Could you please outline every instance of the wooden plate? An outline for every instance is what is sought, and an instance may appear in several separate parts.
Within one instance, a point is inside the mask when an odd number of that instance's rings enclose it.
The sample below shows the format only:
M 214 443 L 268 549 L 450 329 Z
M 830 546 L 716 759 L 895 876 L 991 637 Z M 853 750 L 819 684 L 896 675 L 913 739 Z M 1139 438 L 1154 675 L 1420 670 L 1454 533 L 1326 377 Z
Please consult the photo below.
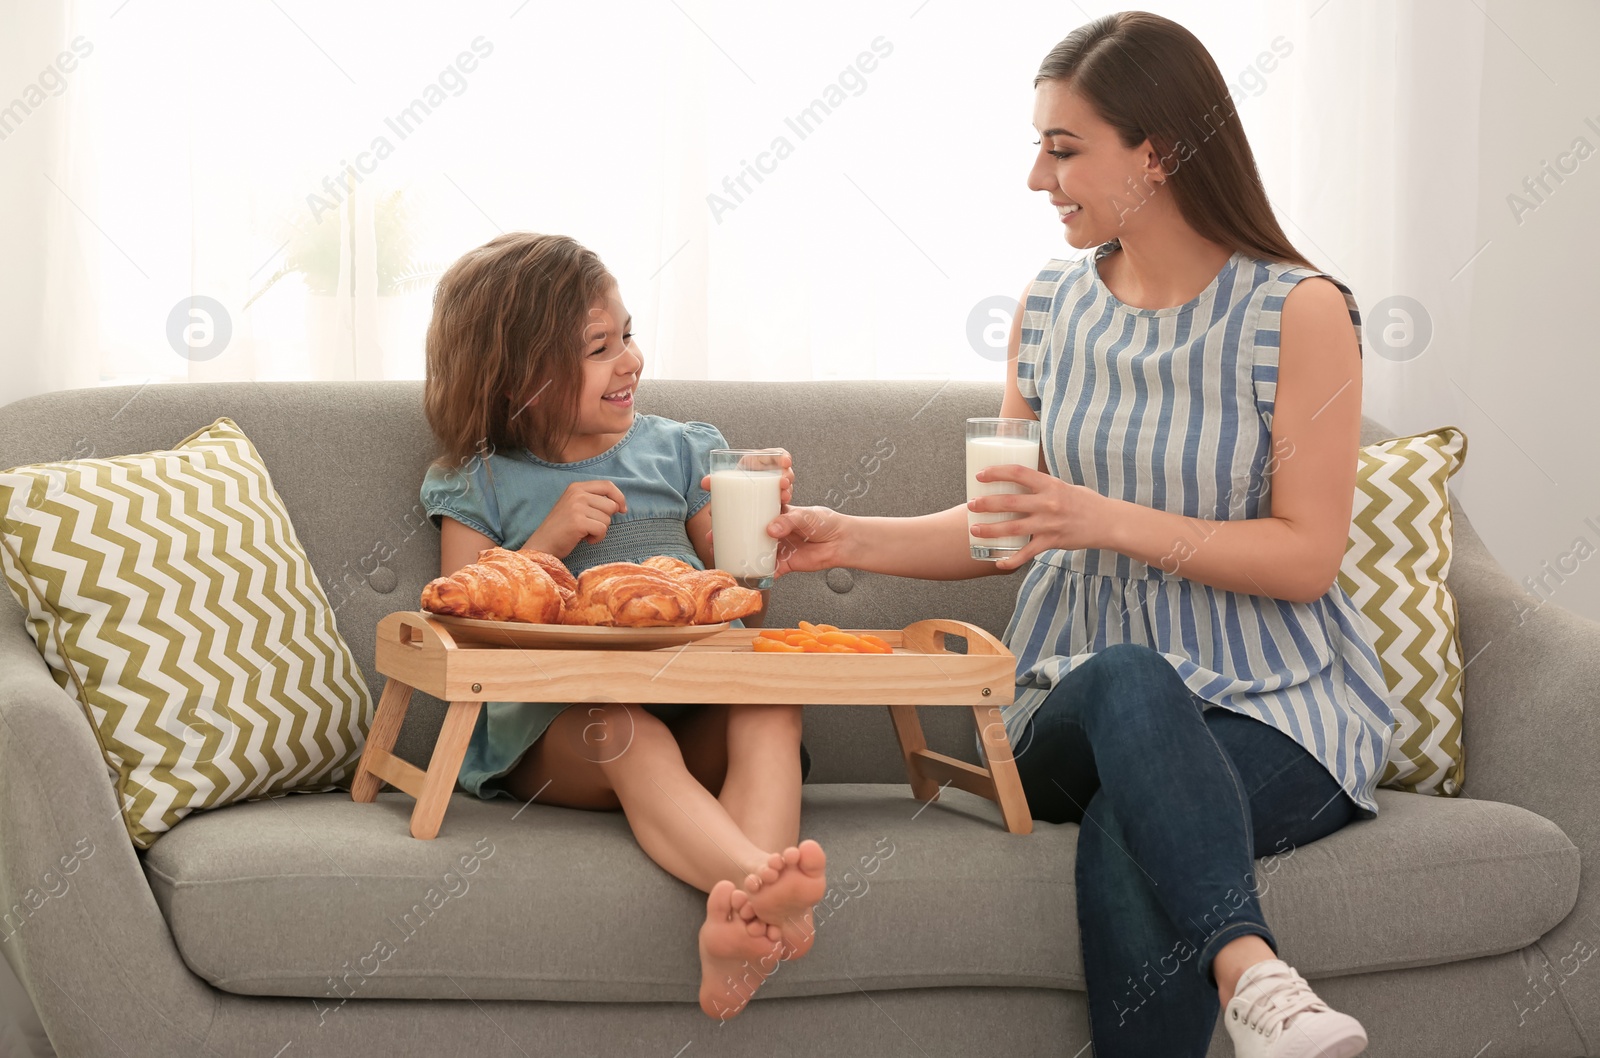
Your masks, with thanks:
M 645 650 L 679 646 L 714 635 L 731 627 L 731 622 L 697 625 L 639 628 L 563 625 L 472 619 L 422 611 L 428 618 L 441 624 L 459 642 L 501 647 L 537 648 Z

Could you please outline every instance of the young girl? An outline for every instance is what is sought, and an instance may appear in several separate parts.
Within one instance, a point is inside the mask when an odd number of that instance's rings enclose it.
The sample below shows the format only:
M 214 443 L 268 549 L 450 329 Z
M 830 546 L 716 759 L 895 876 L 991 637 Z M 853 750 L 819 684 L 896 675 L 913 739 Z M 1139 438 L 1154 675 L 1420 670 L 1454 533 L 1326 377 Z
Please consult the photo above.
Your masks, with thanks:
M 1222 75 L 1200 42 L 1175 22 L 1139 11 L 1101 17 L 1068 36 L 1046 58 L 1035 79 L 1038 146 L 1028 185 L 1046 196 L 1070 246 L 1094 252 L 1050 262 L 1025 289 L 1012 333 L 1001 416 L 1040 420 L 1044 451 L 1039 467 L 994 467 L 979 476 L 1025 488 L 918 518 L 854 518 L 820 507 L 785 512 L 779 572 L 842 567 L 945 580 L 1025 570 L 1005 641 L 1018 658 L 1016 703 L 1005 710 L 1006 728 L 1034 817 L 1077 824 L 1076 896 L 1093 1047 L 1098 1058 L 1205 1055 L 1220 1007 L 1238 1056 L 1343 1058 L 1363 1050 L 1367 1037 L 1355 1018 L 1330 1009 L 1283 960 L 1258 904 L 1254 857 L 1283 855 L 1377 812 L 1374 795 L 1394 722 L 1369 626 L 1335 579 L 1348 537 L 1357 465 L 1361 391 L 1359 317 L 1349 288 L 1315 269 L 1284 237 L 1265 194 Z M 1012 512 L 1018 520 L 974 528 L 975 537 L 1032 536 L 1020 553 L 990 564 L 969 557 L 967 510 Z
M 727 446 L 714 426 L 636 414 L 634 404 L 644 361 L 616 283 L 595 254 L 565 237 L 514 232 L 497 238 L 456 261 L 440 280 L 427 341 L 426 415 L 445 453 L 425 474 L 421 501 L 441 529 L 441 575 L 449 575 L 492 546 L 542 551 L 562 558 L 574 574 L 602 563 L 668 555 L 703 569 L 712 563 L 710 494 L 702 487 L 710 450 Z M 800 706 L 683 706 L 486 702 L 480 713 L 458 781 L 472 794 L 596 810 L 621 809 L 641 846 L 663 869 L 710 895 L 698 942 L 702 971 L 699 1004 L 711 1017 L 732 1017 L 780 960 L 805 955 L 812 943 L 811 906 L 825 894 L 825 855 L 816 841 L 798 841 L 803 764 Z M 784 455 L 783 503 L 792 496 L 792 463 Z

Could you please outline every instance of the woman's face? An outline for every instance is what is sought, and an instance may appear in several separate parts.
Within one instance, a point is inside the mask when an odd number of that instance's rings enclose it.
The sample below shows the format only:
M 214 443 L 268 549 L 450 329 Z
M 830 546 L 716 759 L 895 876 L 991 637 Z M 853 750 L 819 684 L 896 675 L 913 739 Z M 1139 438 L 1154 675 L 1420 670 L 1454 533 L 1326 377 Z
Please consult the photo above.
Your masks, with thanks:
M 1126 234 L 1138 224 L 1140 207 L 1161 189 L 1162 174 L 1156 153 L 1147 140 L 1131 149 L 1123 146 L 1115 130 L 1066 81 L 1048 80 L 1037 85 L 1033 124 L 1039 135 L 1039 149 L 1028 179 L 1029 189 L 1046 192 L 1065 229 L 1066 242 L 1077 248 L 1090 248 Z

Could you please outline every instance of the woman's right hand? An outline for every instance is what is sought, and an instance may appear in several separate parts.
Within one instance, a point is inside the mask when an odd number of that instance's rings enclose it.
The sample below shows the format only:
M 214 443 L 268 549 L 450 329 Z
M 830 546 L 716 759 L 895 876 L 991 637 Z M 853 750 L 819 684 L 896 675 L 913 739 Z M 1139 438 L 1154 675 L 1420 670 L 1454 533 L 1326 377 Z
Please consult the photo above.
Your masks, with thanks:
M 790 506 L 769 525 L 769 534 L 778 540 L 776 576 L 780 577 L 789 572 L 806 572 L 830 569 L 844 564 L 845 549 L 849 539 L 850 518 L 829 507 L 794 507 Z
M 522 550 L 539 550 L 564 560 L 580 542 L 598 543 L 605 538 L 612 516 L 627 511 L 626 500 L 620 489 L 610 480 L 572 482 L 565 490 L 541 525 L 523 546 Z

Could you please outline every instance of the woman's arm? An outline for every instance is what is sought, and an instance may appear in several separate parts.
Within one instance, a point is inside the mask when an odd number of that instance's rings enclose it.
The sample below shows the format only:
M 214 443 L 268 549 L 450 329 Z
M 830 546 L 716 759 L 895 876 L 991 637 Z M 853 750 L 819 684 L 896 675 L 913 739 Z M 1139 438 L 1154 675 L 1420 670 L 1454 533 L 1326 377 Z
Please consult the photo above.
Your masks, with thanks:
M 1030 494 L 985 498 L 977 509 L 1026 511 L 1024 520 L 1004 526 L 1003 534 L 1032 532 L 1030 547 L 1000 565 L 1020 565 L 1045 548 L 1110 548 L 1179 576 L 1225 590 L 1308 603 L 1324 595 L 1336 579 L 1348 538 L 1359 449 L 1361 362 L 1346 303 L 1333 283 L 1309 278 L 1297 284 L 1285 298 L 1270 461 L 1272 516 L 1238 520 L 1195 519 L 1115 499 L 1041 475 L 998 468 L 984 472 L 983 480 L 1013 480 L 1034 491 Z

